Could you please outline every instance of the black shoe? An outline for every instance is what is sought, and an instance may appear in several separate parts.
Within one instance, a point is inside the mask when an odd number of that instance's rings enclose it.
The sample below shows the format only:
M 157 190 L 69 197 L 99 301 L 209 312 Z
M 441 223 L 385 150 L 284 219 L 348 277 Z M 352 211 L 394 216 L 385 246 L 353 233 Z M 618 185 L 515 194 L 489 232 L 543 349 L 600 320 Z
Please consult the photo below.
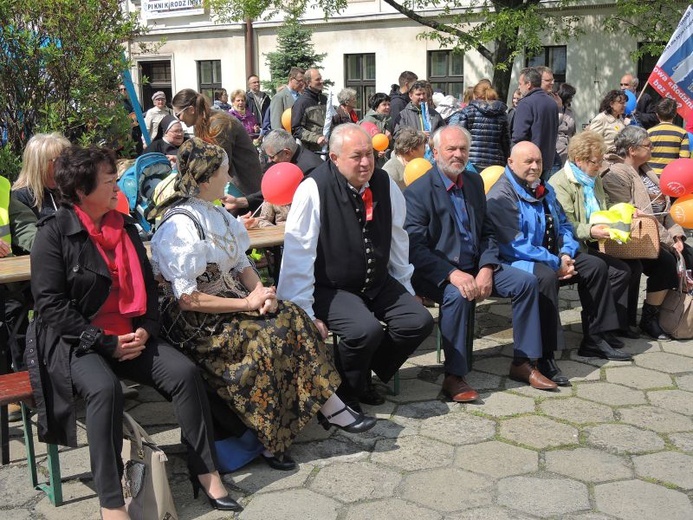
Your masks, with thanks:
M 631 339 L 638 339 L 641 337 L 640 334 L 635 327 L 629 326 L 624 330 L 618 330 L 614 333 L 618 336 Z
M 641 331 L 654 339 L 664 341 L 671 340 L 671 337 L 662 330 L 659 324 L 659 307 L 644 303 L 643 304 L 640 325 Z
M 297 469 L 297 463 L 286 454 L 280 459 L 274 455 L 270 457 L 263 454 L 261 454 L 262 459 L 273 469 L 281 471 L 291 471 Z
M 546 359 L 548 358 L 540 358 L 537 362 L 537 369 L 546 377 L 555 383 L 560 386 L 572 386 L 567 376 L 563 375 L 554 358 Z
M 358 399 L 360 403 L 376 406 L 381 405 L 385 403 L 385 398 L 379 393 L 374 385 L 369 384 L 364 392 L 360 395 Z
M 371 429 L 375 426 L 377 419 L 354 411 L 350 407 L 345 405 L 341 410 L 329 416 L 325 416 L 319 412 L 317 413 L 318 421 L 325 430 L 329 430 L 331 426 L 334 426 L 349 433 L 362 433 Z M 348 413 L 354 418 L 353 422 L 345 426 L 338 425 L 329 421 L 332 418 L 343 413 Z
M 202 489 L 203 493 L 207 498 L 213 509 L 223 511 L 233 511 L 238 512 L 243 510 L 242 506 L 228 495 L 224 497 L 215 499 L 209 496 L 202 486 L 197 476 L 191 474 L 190 479 L 193 489 L 193 497 L 197 499 L 200 489 Z
M 620 361 L 631 361 L 633 357 L 629 354 L 615 350 L 602 338 L 593 338 L 589 337 L 583 339 L 577 354 L 584 357 L 598 357 L 604 359 Z
M 613 332 L 606 332 L 602 334 L 603 339 L 613 348 L 618 349 L 625 347 L 625 343 L 616 336 Z

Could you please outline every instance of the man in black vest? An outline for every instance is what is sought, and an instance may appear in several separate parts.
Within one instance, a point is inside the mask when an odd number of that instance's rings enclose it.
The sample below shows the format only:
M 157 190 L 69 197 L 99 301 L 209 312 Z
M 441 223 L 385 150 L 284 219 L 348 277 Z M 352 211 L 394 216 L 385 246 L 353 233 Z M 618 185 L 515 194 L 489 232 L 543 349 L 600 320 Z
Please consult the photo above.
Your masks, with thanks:
M 405 204 L 400 190 L 383 170 L 374 169 L 373 149 L 369 135 L 356 124 L 346 123 L 335 128 L 330 139 L 330 159 L 305 179 L 296 192 L 286 224 L 285 245 L 278 297 L 293 301 L 307 312 L 326 339 L 328 328 L 339 337 L 335 361 L 342 379 L 337 394 L 353 408 L 360 410 L 359 401 L 371 404 L 382 403 L 366 389 L 371 370 L 386 383 L 432 330 L 433 321 L 428 311 L 415 299 L 410 280 L 413 269 L 408 260 L 408 237 L 403 228 Z

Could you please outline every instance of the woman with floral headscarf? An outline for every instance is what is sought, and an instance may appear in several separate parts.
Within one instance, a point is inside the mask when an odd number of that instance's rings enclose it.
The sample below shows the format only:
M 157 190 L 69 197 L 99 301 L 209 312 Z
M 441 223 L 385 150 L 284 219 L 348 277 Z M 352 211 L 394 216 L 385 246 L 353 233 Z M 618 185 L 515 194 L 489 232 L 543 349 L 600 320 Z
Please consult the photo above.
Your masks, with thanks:
M 277 300 L 275 288 L 264 286 L 246 256 L 250 241 L 245 228 L 224 209 L 212 203 L 221 196 L 228 181 L 228 156 L 222 148 L 195 138 L 182 144 L 178 156 L 179 170 L 175 194 L 166 201 L 162 221 L 152 240 L 153 267 L 165 280 L 165 294 L 162 305 L 162 334 L 196 362 L 203 370 L 204 377 L 213 389 L 257 436 L 266 449 L 262 456 L 274 469 L 293 469 L 296 465 L 287 455 L 288 448 L 306 423 L 318 412 L 320 421 L 326 429 L 333 425 L 350 432 L 363 432 L 373 427 L 376 420 L 350 409 L 334 394 L 340 380 L 329 353 L 312 321 L 299 307 L 290 302 Z

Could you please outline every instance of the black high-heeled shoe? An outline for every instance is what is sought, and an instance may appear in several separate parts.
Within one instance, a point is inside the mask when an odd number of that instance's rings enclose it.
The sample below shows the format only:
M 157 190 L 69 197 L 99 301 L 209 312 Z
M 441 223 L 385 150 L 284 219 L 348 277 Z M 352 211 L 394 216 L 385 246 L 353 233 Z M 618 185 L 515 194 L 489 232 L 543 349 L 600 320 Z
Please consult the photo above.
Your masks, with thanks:
M 377 419 L 356 412 L 346 405 L 343 408 L 330 416 L 325 416 L 320 412 L 318 412 L 317 416 L 319 424 L 321 424 L 325 430 L 329 430 L 332 425 L 349 433 L 362 433 L 371 429 L 375 426 Z M 344 412 L 348 412 L 354 419 L 353 422 L 345 426 L 343 426 L 331 422 L 329 420 Z
M 192 485 L 194 499 L 197 499 L 199 494 L 200 488 L 207 498 L 210 504 L 215 510 L 238 512 L 244 510 L 242 506 L 228 495 L 224 497 L 215 499 L 208 495 L 206 491 L 202 486 L 197 476 L 192 475 L 189 477 Z

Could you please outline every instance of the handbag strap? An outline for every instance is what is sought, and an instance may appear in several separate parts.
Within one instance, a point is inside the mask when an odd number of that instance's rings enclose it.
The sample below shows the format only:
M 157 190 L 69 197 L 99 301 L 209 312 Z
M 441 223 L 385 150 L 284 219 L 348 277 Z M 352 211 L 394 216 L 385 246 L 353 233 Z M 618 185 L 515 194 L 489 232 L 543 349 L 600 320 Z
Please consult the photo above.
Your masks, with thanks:
M 144 441 L 152 446 L 156 446 L 156 444 L 139 423 L 137 423 L 131 415 L 126 412 L 123 412 L 123 435 L 136 444 L 138 450 L 141 450 Z

